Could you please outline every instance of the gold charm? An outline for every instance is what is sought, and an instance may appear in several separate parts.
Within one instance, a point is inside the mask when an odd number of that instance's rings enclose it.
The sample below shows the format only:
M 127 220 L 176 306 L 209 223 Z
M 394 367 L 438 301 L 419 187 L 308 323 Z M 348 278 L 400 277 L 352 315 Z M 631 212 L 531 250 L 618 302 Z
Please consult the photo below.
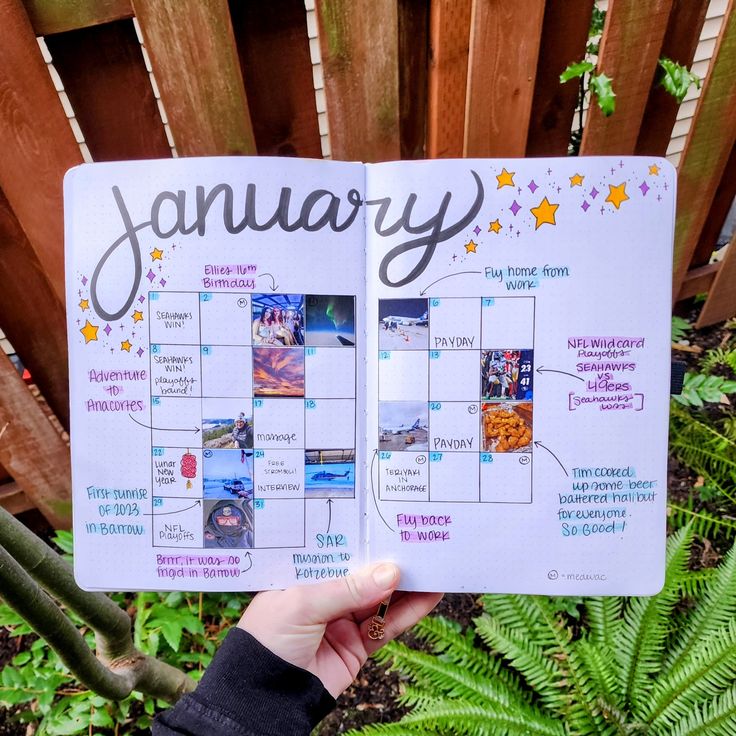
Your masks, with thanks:
M 368 628 L 368 637 L 372 640 L 383 640 L 385 633 L 384 629 L 385 625 L 385 617 L 389 606 L 390 598 L 380 603 L 376 614 L 372 618 Z

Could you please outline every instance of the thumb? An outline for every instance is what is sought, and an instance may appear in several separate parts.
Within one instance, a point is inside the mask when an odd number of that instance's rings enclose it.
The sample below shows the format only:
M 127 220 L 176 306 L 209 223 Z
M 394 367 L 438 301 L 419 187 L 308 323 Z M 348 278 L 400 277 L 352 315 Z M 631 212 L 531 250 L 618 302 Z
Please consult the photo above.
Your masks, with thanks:
M 304 624 L 326 623 L 351 613 L 377 604 L 393 592 L 398 584 L 400 576 L 399 568 L 395 564 L 383 562 L 365 567 L 351 575 L 316 585 L 296 589 L 307 597 Z

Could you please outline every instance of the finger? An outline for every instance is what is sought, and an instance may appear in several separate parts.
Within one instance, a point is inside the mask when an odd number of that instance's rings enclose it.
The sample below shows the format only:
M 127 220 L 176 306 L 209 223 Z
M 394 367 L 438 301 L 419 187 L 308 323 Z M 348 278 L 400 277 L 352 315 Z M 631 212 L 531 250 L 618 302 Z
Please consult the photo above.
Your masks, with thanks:
M 390 595 L 399 583 L 400 573 L 398 567 L 392 563 L 377 563 L 362 569 L 351 575 L 315 585 L 294 588 L 287 592 L 299 599 L 295 610 L 302 610 L 302 620 L 297 623 L 306 624 L 327 623 L 339 617 L 348 615 L 377 604 Z
M 383 645 L 403 633 L 432 611 L 444 595 L 440 593 L 410 593 L 401 598 L 398 602 L 390 606 L 385 619 L 384 638 L 380 640 L 374 640 L 367 637 L 368 628 L 371 622 L 370 618 L 363 622 L 361 626 L 361 631 L 366 641 L 366 651 L 371 654 Z

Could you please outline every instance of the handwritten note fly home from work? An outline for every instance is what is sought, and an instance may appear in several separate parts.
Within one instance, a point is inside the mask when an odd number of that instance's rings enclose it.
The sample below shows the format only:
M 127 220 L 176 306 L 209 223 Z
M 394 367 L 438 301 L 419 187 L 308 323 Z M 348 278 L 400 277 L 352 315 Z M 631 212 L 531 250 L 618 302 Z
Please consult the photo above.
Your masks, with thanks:
M 428 161 L 370 165 L 268 158 L 214 158 L 82 165 L 67 173 L 65 190 L 76 577 L 83 587 L 97 589 L 249 590 L 277 588 L 343 576 L 368 560 L 393 559 L 402 567 L 404 589 L 574 594 L 649 594 L 663 583 L 671 272 L 675 178 L 671 166 L 659 158 L 590 158 Z

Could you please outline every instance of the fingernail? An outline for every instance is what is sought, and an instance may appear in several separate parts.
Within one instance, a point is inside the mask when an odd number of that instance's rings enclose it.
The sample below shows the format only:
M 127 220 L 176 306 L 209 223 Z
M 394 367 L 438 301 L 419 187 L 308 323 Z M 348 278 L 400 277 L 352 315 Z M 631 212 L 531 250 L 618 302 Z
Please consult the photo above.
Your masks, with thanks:
M 399 572 L 397 567 L 392 564 L 380 564 L 373 570 L 372 575 L 375 584 L 380 588 L 386 589 L 392 586 L 397 580 Z

